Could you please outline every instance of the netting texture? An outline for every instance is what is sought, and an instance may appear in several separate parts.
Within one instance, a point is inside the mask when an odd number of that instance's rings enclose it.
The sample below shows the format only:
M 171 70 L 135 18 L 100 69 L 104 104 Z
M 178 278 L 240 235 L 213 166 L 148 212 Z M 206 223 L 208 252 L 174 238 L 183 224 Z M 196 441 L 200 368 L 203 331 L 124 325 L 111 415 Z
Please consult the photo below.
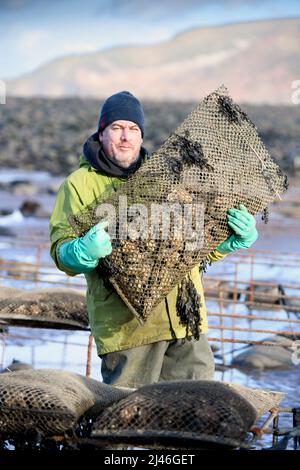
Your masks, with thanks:
M 131 392 L 116 388 L 74 373 L 57 370 L 45 369 L 27 370 L 7 373 L 0 375 L 0 435 L 18 435 L 33 432 L 46 436 L 57 435 L 74 428 L 79 418 L 86 413 L 92 415 L 102 410 L 114 402 L 127 396 Z
M 77 236 L 81 236 L 106 216 L 99 216 L 99 208 L 104 202 L 115 207 L 115 236 L 112 241 L 113 253 L 99 263 L 99 274 L 110 283 L 141 322 L 145 322 L 151 312 L 177 284 L 182 283 L 178 296 L 177 310 L 181 320 L 197 338 L 201 327 L 201 301 L 189 276 L 191 269 L 199 263 L 203 270 L 207 261 L 207 255 L 231 234 L 226 217 L 227 210 L 243 203 L 252 215 L 265 210 L 270 203 L 278 199 L 288 186 L 286 177 L 267 151 L 259 136 L 255 126 L 241 109 L 231 99 L 224 86 L 205 98 L 156 152 L 115 192 L 109 190 L 81 212 L 69 216 L 72 229 Z M 168 207 L 170 216 L 169 237 L 165 235 L 163 224 L 156 210 L 158 206 L 162 209 Z M 147 210 L 135 208 L 135 212 L 129 210 L 133 204 L 140 205 Z M 124 202 L 126 197 L 127 211 L 119 211 Z M 202 216 L 203 229 L 196 225 Z M 147 222 L 145 227 L 141 221 L 141 214 Z M 126 227 L 127 237 L 121 237 Z M 193 235 L 188 235 L 188 230 L 192 231 Z M 194 244 L 191 250 L 191 240 Z
M 4 292 L 6 289 L 4 286 L 0 301 L 0 318 L 9 324 L 29 326 L 33 327 L 73 329 L 88 329 L 88 318 L 85 295 L 77 290 L 68 288 L 43 288 L 27 290 L 23 289 L 8 290 L 6 296 Z
M 159 446 L 167 443 L 176 445 L 185 442 L 194 442 L 210 444 L 236 446 L 242 445 L 246 439 L 247 433 L 256 420 L 257 414 L 252 405 L 244 398 L 229 387 L 219 382 L 211 381 L 170 381 L 144 386 L 139 389 L 126 398 L 104 410 L 93 426 L 92 437 L 99 438 L 109 438 L 116 440 L 131 441 L 137 443 L 145 443 Z
M 274 408 L 278 408 L 281 402 L 286 395 L 286 393 L 282 392 L 265 390 L 248 388 L 243 386 L 239 384 L 231 383 L 224 383 L 224 384 L 231 388 L 236 392 L 247 400 L 254 408 L 256 412 L 257 419 L 268 412 Z

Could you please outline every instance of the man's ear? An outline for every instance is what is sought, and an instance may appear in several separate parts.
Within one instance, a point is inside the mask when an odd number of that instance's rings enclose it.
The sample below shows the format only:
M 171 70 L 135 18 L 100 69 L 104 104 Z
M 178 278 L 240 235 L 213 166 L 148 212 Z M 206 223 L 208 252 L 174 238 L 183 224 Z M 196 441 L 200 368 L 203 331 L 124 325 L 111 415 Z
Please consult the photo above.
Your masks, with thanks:
M 98 136 L 100 142 L 102 143 L 103 140 L 102 131 L 99 131 Z

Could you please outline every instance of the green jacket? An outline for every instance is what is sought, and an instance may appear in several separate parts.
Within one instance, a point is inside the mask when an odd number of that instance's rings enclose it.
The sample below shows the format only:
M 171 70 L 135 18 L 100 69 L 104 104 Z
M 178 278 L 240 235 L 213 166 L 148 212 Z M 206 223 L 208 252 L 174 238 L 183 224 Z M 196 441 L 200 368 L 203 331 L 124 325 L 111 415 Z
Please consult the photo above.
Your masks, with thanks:
M 114 290 L 105 287 L 96 270 L 85 274 L 87 285 L 86 299 L 91 331 L 95 341 L 99 355 L 130 348 L 163 340 L 172 340 L 175 334 L 178 339 L 186 337 L 186 327 L 181 325 L 176 310 L 176 302 L 179 285 L 175 286 L 163 301 L 154 309 L 146 323 L 142 325 L 120 297 Z M 77 213 L 96 199 L 109 187 L 116 189 L 126 181 L 125 178 L 111 177 L 100 172 L 93 168 L 83 155 L 80 159 L 80 168 L 69 175 L 59 189 L 55 206 L 50 220 L 51 256 L 59 269 L 72 276 L 79 274 L 70 270 L 61 264 L 57 255 L 60 245 L 64 242 L 77 236 L 68 221 L 68 215 Z M 202 305 L 201 310 L 202 323 L 201 333 L 206 333 L 208 329 L 202 282 L 198 265 L 191 270 L 191 278 L 201 298 Z M 226 256 L 215 250 L 209 254 L 210 261 L 218 261 Z

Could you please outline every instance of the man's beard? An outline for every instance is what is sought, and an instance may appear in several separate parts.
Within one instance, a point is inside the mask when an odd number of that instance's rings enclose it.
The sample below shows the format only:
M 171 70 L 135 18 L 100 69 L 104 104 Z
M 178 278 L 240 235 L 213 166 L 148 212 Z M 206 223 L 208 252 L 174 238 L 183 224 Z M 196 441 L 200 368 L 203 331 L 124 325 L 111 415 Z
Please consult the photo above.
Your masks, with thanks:
M 117 154 L 113 154 L 113 156 L 109 157 L 113 162 L 122 168 L 126 169 L 130 167 L 130 166 L 135 164 L 139 158 L 140 152 L 139 152 L 135 159 L 129 161 L 122 161 L 117 158 L 119 157 L 115 155 Z

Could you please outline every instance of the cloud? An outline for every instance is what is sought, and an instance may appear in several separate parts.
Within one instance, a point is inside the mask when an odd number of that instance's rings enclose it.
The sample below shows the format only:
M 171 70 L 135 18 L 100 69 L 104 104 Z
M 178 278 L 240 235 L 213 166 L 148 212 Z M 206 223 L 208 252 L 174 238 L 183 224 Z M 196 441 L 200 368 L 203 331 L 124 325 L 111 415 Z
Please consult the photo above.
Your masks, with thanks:
M 42 42 L 46 41 L 50 39 L 50 36 L 48 32 L 44 30 L 40 29 L 36 29 L 32 30 L 24 31 L 20 36 L 19 40 L 19 44 L 20 50 L 21 48 L 24 53 L 30 53 L 35 49 L 39 48 Z
M 11 11 L 12 12 L 22 10 L 27 10 L 31 8 L 32 7 L 39 6 L 46 7 L 52 3 L 59 3 L 59 0 L 51 0 L 53 1 L 47 0 L 0 0 L 0 8 L 3 10 Z M 70 0 L 71 3 L 72 0 Z
M 149 0 L 111 0 L 109 1 L 100 1 L 100 5 L 96 9 L 99 16 L 101 15 L 121 17 L 122 15 L 127 19 L 133 16 L 139 17 L 145 20 L 150 20 L 161 19 L 162 17 L 170 19 L 181 15 L 186 16 L 190 11 L 199 12 L 201 9 L 209 7 L 223 8 L 227 10 L 234 10 L 242 7 L 246 5 L 257 4 L 263 4 L 268 2 L 268 0 L 212 0 L 162 0 L 154 2 L 150 2 Z M 95 4 L 95 0 L 89 0 L 94 4 Z
M 70 54 L 76 53 L 89 52 L 93 52 L 98 49 L 97 44 L 94 43 L 96 42 L 75 41 L 72 40 L 71 42 L 66 42 L 61 44 L 60 48 L 60 52 L 63 53 L 67 54 L 72 53 Z
M 17 10 L 26 7 L 30 4 L 32 0 L 0 0 L 0 5 L 1 9 L 12 10 Z
M 46 62 L 62 55 L 90 52 L 123 45 L 131 45 L 155 43 L 166 40 L 175 35 L 190 28 L 235 22 L 300 14 L 300 0 L 288 0 L 284 3 L 280 0 L 184 0 L 161 0 L 157 1 L 137 0 L 71 0 L 0 0 L 0 8 L 3 13 L 0 17 L 1 40 L 0 47 L 0 70 L 8 76 L 23 74 Z

